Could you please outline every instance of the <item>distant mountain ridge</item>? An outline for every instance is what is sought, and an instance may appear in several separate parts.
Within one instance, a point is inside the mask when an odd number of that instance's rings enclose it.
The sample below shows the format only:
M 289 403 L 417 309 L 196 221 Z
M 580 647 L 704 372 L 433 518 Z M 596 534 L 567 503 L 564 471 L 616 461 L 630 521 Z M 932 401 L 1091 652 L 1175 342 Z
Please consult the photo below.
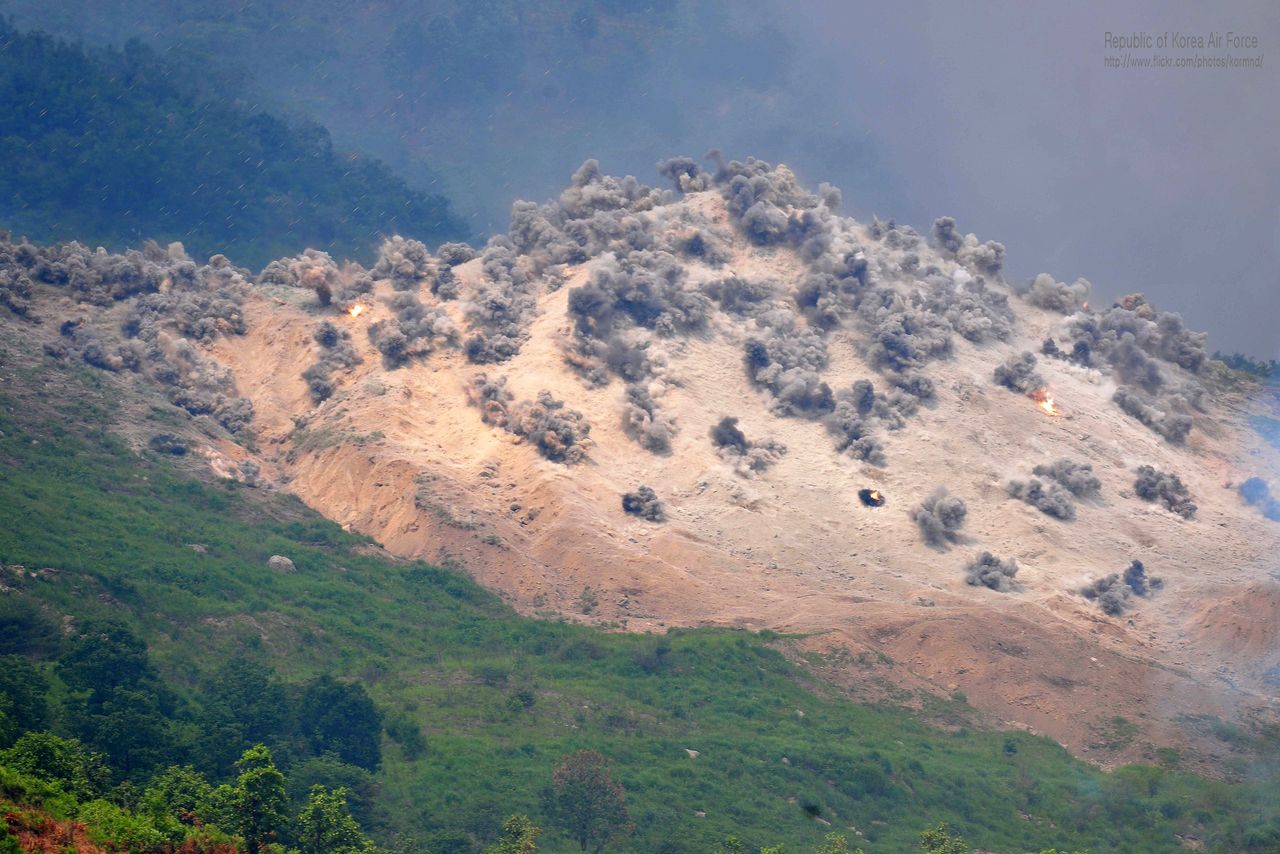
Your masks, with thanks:
M 454 217 L 445 198 L 412 190 L 379 161 L 335 150 L 327 131 L 316 123 L 286 120 L 234 99 L 235 85 L 229 79 L 173 57 L 164 58 L 135 40 L 120 50 L 90 50 L 38 33 L 23 33 L 0 18 L 0 109 L 6 117 L 0 148 L 6 167 L 0 178 L 0 226 L 40 241 L 77 240 L 120 248 L 139 247 L 144 239 L 179 240 L 202 257 L 221 252 L 239 263 L 260 266 L 273 258 L 312 246 L 343 256 L 369 259 L 379 239 L 402 229 L 436 243 L 466 236 L 466 228 Z

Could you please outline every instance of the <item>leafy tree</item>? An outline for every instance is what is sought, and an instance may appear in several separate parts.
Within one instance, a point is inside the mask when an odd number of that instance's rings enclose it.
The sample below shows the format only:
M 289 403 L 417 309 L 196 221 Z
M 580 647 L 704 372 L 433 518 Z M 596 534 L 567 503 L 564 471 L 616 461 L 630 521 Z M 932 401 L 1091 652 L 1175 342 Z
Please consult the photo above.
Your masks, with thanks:
M 120 688 L 132 688 L 157 682 L 158 678 L 148 658 L 146 644 L 125 624 L 117 620 L 90 620 L 83 624 L 71 647 L 58 662 L 57 673 L 71 691 L 89 692 L 99 698 L 104 698 Z
M 341 762 L 331 755 L 306 759 L 289 767 L 287 787 L 291 802 L 300 810 L 305 804 L 313 787 L 319 785 L 329 789 L 343 788 L 346 792 L 348 806 L 353 816 L 362 827 L 377 826 L 381 817 L 377 810 L 379 786 L 372 774 L 363 768 Z
M 625 806 L 625 792 L 623 786 L 612 778 L 610 762 L 597 751 L 581 750 L 565 756 L 554 771 L 548 799 L 548 811 L 571 838 L 579 844 L 581 850 L 600 852 L 611 840 L 634 833 L 634 825 Z
M 209 802 L 213 789 L 204 776 L 190 766 L 171 766 L 155 777 L 144 792 L 138 808 L 161 824 L 172 823 L 191 825 L 202 819 L 202 813 Z
M 515 814 L 506 819 L 502 826 L 502 835 L 495 844 L 486 848 L 483 854 L 534 854 L 538 851 L 536 839 L 543 831 L 530 820 L 528 816 L 521 814 Z
M 298 841 L 301 854 L 359 854 L 373 851 L 373 844 L 361 831 L 360 827 L 347 810 L 346 790 L 341 788 L 331 791 L 318 785 L 312 787 L 307 803 L 298 816 Z
M 380 748 L 381 716 L 362 685 L 352 683 L 342 683 L 325 674 L 310 682 L 302 694 L 299 727 L 302 735 L 315 755 L 333 753 L 344 762 L 372 771 L 378 770 L 381 760 Z
M 847 838 L 840 834 L 832 832 L 826 835 L 823 845 L 819 847 L 817 854 L 850 854 L 850 850 L 848 846 Z M 859 848 L 855 854 L 862 854 L 862 850 Z
M 87 621 L 57 665 L 58 674 L 73 693 L 65 703 L 64 712 L 70 729 L 89 744 L 105 753 L 111 766 L 127 776 L 150 769 L 172 755 L 173 745 L 169 724 L 175 701 L 149 661 L 146 644 L 123 623 L 115 620 Z
M 970 849 L 962 836 L 952 836 L 946 823 L 941 823 L 934 827 L 921 832 L 920 837 L 920 847 L 928 854 L 970 854 Z
M 12 747 L 0 752 L 0 764 L 39 779 L 58 784 L 68 793 L 80 800 L 89 800 L 106 791 L 109 773 L 100 756 L 86 749 L 78 740 L 62 738 L 47 732 L 29 732 L 23 734 Z
M 5 694 L 0 694 L 0 746 L 6 746 L 11 745 L 21 732 L 13 717 L 13 703 Z
M 0 656 L 0 707 L 16 730 L 9 739 L 0 738 L 0 746 L 7 746 L 20 732 L 45 729 L 48 724 L 48 710 L 46 698 L 49 686 L 44 674 L 26 658 L 14 655 Z
M 76 733 L 88 743 L 105 754 L 109 765 L 126 776 L 137 778 L 159 765 L 174 758 L 176 748 L 171 730 L 169 711 L 161 697 L 165 687 L 157 685 L 155 690 L 135 690 L 121 689 L 113 692 L 97 704 L 71 699 L 67 705 L 68 721 Z
M 45 615 L 35 603 L 28 601 L 25 597 L 5 596 L 0 598 L 0 655 L 18 655 L 41 658 L 56 654 L 61 648 L 63 640 L 62 633 L 56 623 Z
M 247 854 L 257 854 L 276 838 L 287 822 L 286 806 L 285 777 L 275 766 L 269 749 L 261 744 L 248 749 L 236 764 L 239 774 L 232 796 L 232 807 L 237 830 L 244 837 Z
M 228 774 L 243 751 L 254 744 L 264 744 L 279 750 L 290 728 L 290 702 L 285 688 L 268 668 L 238 657 L 221 665 L 207 681 L 203 705 L 198 720 L 200 733 L 199 754 L 208 770 L 219 777 Z

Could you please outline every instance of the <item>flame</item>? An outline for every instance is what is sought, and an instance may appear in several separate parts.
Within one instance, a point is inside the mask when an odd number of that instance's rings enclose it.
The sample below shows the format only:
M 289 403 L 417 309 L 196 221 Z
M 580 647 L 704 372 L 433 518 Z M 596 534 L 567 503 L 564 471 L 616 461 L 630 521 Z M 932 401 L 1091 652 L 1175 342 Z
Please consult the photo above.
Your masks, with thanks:
M 1058 416 L 1062 413 L 1056 408 L 1052 395 L 1047 388 L 1043 388 L 1034 391 L 1029 395 L 1037 404 L 1042 411 L 1051 416 Z
M 353 318 L 358 318 L 359 316 L 365 309 L 363 305 L 358 303 L 351 306 L 348 310 L 348 314 Z
M 881 493 L 877 490 L 872 490 L 870 493 L 870 498 L 874 501 L 878 502 L 882 500 Z

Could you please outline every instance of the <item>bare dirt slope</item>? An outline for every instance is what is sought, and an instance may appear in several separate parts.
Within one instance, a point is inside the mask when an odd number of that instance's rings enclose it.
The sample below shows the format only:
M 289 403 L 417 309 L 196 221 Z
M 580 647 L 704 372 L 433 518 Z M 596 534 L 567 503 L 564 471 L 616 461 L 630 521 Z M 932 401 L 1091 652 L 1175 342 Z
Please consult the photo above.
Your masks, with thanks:
M 512 233 L 474 257 L 457 248 L 431 256 L 409 242 L 390 241 L 371 275 L 313 256 L 236 287 L 242 326 L 196 342 L 200 357 L 231 372 L 223 392 L 249 399 L 261 481 L 292 491 L 322 513 L 404 555 L 457 563 L 522 608 L 643 630 L 682 625 L 737 625 L 805 634 L 802 644 L 836 681 L 867 695 L 872 684 L 965 698 L 1000 721 L 1032 728 L 1101 760 L 1149 755 L 1152 746 L 1189 745 L 1208 758 L 1227 749 L 1194 735 L 1195 716 L 1252 719 L 1270 712 L 1280 658 L 1280 578 L 1275 570 L 1279 528 L 1235 489 L 1248 476 L 1278 482 L 1275 451 L 1248 425 L 1269 403 L 1203 357 L 1203 340 L 1139 300 L 1101 310 L 1087 308 L 1085 286 L 1043 281 L 1018 296 L 999 272 L 1003 249 L 940 225 L 931 241 L 890 223 L 861 224 L 835 214 L 836 198 L 799 189 L 783 166 L 724 164 L 714 176 L 691 167 L 668 169 L 685 192 L 662 192 L 585 169 L 556 204 L 517 207 Z M 1058 518 L 1009 495 L 1008 483 L 1060 458 L 1089 464 L 1101 485 L 1096 494 L 1068 498 L 1075 518 Z M 1115 615 L 1079 594 L 1080 588 L 1135 561 L 1164 584 L 1148 596 L 1128 595 Z M 909 512 L 940 486 L 965 502 L 967 517 L 953 540 L 931 546 Z M 1134 494 L 1139 465 L 1177 475 L 1197 508 L 1191 518 Z M 1018 564 L 1005 591 L 967 582 L 965 567 L 981 550 Z M 1014 391 L 993 381 L 995 367 L 1024 352 L 1037 354 L 1033 380 Z M 759 465 L 715 445 L 710 431 L 725 416 L 734 416 Z M 624 513 L 622 495 L 650 486 L 664 505 L 663 523 Z M 1111 739 L 1115 715 L 1137 724 L 1140 738 Z M 851 389 L 866 378 L 876 389 L 859 413 Z M 1137 418 L 1116 405 L 1117 390 L 1143 401 Z M 496 398 L 476 389 L 480 373 L 506 384 Z M 323 387 L 302 377 L 317 362 L 330 364 Z M 223 463 L 247 453 L 229 443 L 212 454 Z M 856 494 L 878 489 L 887 503 L 867 508 Z M 326 321 L 344 343 L 328 346 L 317 333 Z M 841 433 L 838 416 L 852 412 L 859 424 Z M 1042 354 L 1048 337 L 1070 358 Z M 533 404 L 544 390 L 564 409 Z M 866 440 L 840 451 L 840 436 Z M 567 427 L 556 411 L 582 414 Z

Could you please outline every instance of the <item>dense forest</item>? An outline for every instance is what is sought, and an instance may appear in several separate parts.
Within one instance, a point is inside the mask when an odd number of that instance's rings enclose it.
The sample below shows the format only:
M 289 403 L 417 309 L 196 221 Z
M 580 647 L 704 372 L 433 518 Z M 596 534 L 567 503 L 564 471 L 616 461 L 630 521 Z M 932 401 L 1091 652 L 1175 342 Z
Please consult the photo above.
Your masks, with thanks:
M 198 258 L 221 252 L 242 265 L 258 266 L 309 247 L 367 260 L 380 235 L 398 231 L 432 242 L 458 238 L 466 233 L 443 197 L 411 189 L 380 161 L 337 150 L 325 128 L 308 120 L 286 120 L 236 95 L 244 87 L 233 73 L 170 53 L 163 57 L 135 40 L 118 49 L 88 49 L 39 33 L 22 33 L 0 18 L 0 160 L 0 226 L 38 240 L 73 239 L 111 247 L 138 246 L 145 239 L 180 241 Z

